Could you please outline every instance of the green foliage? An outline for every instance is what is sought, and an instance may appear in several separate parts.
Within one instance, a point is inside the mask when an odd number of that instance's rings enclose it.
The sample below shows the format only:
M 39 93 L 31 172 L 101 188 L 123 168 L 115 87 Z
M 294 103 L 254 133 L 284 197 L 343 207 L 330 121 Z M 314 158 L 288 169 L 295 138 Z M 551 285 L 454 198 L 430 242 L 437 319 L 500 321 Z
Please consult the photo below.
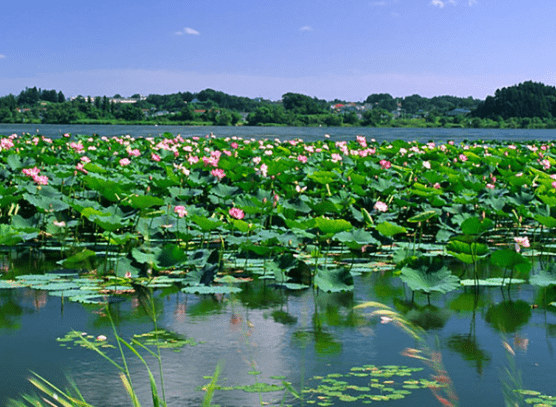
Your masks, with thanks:
M 444 293 L 452 291 L 460 287 L 458 276 L 452 275 L 441 259 L 430 257 L 420 257 L 410 260 L 401 270 L 400 278 L 405 283 L 414 291 L 421 291 L 428 294 L 434 291 Z

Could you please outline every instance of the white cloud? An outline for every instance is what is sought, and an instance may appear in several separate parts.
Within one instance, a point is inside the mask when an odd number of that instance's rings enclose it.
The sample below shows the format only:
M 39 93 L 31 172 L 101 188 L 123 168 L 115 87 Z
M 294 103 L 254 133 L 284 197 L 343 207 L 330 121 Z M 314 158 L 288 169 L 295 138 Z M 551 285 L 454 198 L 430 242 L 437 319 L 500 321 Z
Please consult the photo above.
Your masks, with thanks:
M 470 7 L 473 6 L 473 5 L 478 3 L 478 1 L 476 0 L 468 0 L 468 4 Z
M 384 6 L 388 3 L 385 1 L 375 1 L 370 4 L 373 6 Z
M 184 30 L 185 34 L 192 35 L 200 35 L 200 33 L 196 30 L 192 28 L 188 27 L 185 27 Z
M 6 56 L 2 54 L 0 54 L 0 59 L 2 59 L 6 58 Z
M 451 4 L 454 6 L 456 5 L 456 1 L 454 0 L 432 0 L 430 4 L 431 5 L 436 6 L 440 8 L 442 8 L 447 4 Z M 469 0 L 472 1 L 476 1 L 474 0 Z
M 313 31 L 313 28 L 310 26 L 304 26 L 299 29 L 301 31 Z

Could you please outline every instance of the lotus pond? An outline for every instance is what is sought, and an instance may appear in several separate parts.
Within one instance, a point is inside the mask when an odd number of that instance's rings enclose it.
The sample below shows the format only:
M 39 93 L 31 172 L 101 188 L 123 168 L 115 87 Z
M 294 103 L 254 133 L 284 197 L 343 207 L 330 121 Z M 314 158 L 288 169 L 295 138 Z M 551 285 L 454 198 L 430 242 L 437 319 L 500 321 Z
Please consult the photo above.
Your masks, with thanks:
M 0 140 L 0 244 L 2 249 L 0 291 L 0 329 L 5 367 L 1 368 L 5 400 L 34 390 L 25 380 L 31 369 L 62 389 L 67 383 L 61 374 L 70 370 L 84 398 L 93 405 L 133 405 L 127 390 L 132 378 L 136 404 L 198 405 L 212 403 L 222 405 L 346 405 L 374 403 L 393 405 L 556 405 L 553 354 L 556 301 L 556 268 L 553 264 L 556 217 L 556 148 L 549 142 L 506 143 L 489 142 L 433 144 L 402 141 L 379 143 L 361 136 L 349 142 L 223 138 L 185 138 L 168 134 L 158 138 L 68 136 L 56 140 L 34 135 L 4 136 Z M 118 336 L 129 342 L 127 377 L 101 355 L 121 363 Z M 63 393 L 46 389 L 43 402 L 64 405 Z M 142 354 L 153 373 L 154 390 L 137 351 Z

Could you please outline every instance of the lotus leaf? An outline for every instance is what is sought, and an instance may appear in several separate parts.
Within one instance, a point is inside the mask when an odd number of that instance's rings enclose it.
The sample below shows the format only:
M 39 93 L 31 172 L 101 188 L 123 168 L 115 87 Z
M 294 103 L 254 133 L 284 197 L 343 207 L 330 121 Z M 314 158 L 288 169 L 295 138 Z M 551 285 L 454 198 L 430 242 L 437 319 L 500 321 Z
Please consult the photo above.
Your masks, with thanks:
M 458 288 L 460 284 L 459 278 L 451 274 L 447 267 L 443 265 L 441 259 L 437 260 L 429 257 L 422 257 L 416 259 L 406 266 L 402 268 L 400 278 L 414 291 L 422 291 L 426 293 L 430 293 L 434 291 L 445 293 L 452 291 Z
M 180 290 L 185 293 L 202 294 L 222 294 L 237 293 L 242 291 L 240 287 L 222 286 L 214 286 L 196 285 L 185 287 Z
M 542 269 L 536 274 L 532 276 L 529 281 L 531 284 L 542 287 L 546 287 L 552 285 L 556 285 L 556 264 L 550 263 L 547 269 Z
M 528 273 L 531 269 L 531 265 L 530 261 L 521 254 L 515 251 L 506 249 L 501 249 L 503 250 L 498 250 L 492 253 L 490 260 L 492 264 L 496 265 L 502 268 L 509 268 L 514 269 L 519 272 Z
M 353 290 L 353 277 L 346 268 L 336 267 L 334 268 L 319 268 L 314 279 L 314 284 L 321 290 L 327 292 L 337 292 Z

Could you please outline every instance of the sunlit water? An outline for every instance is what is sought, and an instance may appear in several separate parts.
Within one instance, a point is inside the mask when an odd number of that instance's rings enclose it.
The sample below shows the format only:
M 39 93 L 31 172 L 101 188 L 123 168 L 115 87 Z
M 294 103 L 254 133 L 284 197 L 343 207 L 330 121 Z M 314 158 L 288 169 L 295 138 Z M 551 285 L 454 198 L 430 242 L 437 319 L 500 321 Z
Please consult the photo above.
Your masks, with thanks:
M 205 393 L 195 389 L 210 382 L 204 376 L 212 375 L 219 361 L 225 364 L 218 384 L 226 386 L 246 385 L 258 382 L 281 384 L 272 376 L 284 376 L 297 388 L 314 385 L 310 378 L 335 373 L 348 374 L 351 368 L 366 365 L 401 365 L 426 368 L 413 378 L 429 378 L 435 372 L 418 360 L 400 355 L 405 348 L 418 346 L 416 342 L 391 323 L 381 324 L 380 319 L 364 317 L 369 312 L 353 311 L 353 305 L 372 300 L 395 307 L 426 328 L 429 347 L 440 350 L 447 373 L 453 381 L 462 406 L 504 406 L 502 387 L 509 377 L 503 372 L 513 358 L 524 387 L 553 395 L 556 382 L 556 368 L 553 351 L 556 341 L 556 317 L 554 312 L 530 306 L 543 300 L 543 290 L 529 285 L 511 289 L 481 288 L 475 312 L 462 310 L 458 303 L 468 304 L 473 290 L 461 290 L 444 295 L 432 295 L 430 308 L 424 295 L 416 295 L 416 309 L 409 310 L 411 295 L 396 277 L 382 276 L 377 272 L 356 277 L 354 293 L 283 292 L 263 283 L 249 283 L 240 294 L 232 296 L 197 295 L 159 292 L 155 297 L 159 327 L 195 339 L 197 346 L 186 345 L 178 352 L 162 349 L 166 398 L 171 406 L 199 406 Z M 2 357 L 0 373 L 0 403 L 33 389 L 26 380 L 31 370 L 62 387 L 66 385 L 66 373 L 72 377 L 88 402 L 98 406 L 122 406 L 130 404 L 115 368 L 93 351 L 78 347 L 67 349 L 55 340 L 73 329 L 95 335 L 113 336 L 105 308 L 68 302 L 36 289 L 0 290 L 0 346 Z M 124 339 L 153 330 L 153 325 L 137 297 L 110 306 L 117 330 Z M 259 395 L 238 390 L 215 392 L 214 403 L 226 406 L 250 406 L 259 404 Z M 140 361 L 128 353 L 134 383 L 144 404 L 150 405 L 148 378 Z M 417 389 L 404 399 L 381 402 L 393 406 L 426 406 L 439 404 L 428 389 Z M 261 394 L 263 401 L 279 406 L 284 391 Z M 515 350 L 515 357 L 510 357 L 502 344 L 505 339 Z M 153 358 L 147 358 L 156 377 L 159 370 Z M 118 352 L 112 348 L 108 354 L 118 359 Z M 501 322 L 510 332 L 503 333 L 499 326 Z M 507 308 L 509 315 L 496 319 Z M 308 394 L 308 400 L 315 400 L 315 395 Z M 248 374 L 259 370 L 261 375 Z M 403 378 L 395 378 L 399 385 Z

